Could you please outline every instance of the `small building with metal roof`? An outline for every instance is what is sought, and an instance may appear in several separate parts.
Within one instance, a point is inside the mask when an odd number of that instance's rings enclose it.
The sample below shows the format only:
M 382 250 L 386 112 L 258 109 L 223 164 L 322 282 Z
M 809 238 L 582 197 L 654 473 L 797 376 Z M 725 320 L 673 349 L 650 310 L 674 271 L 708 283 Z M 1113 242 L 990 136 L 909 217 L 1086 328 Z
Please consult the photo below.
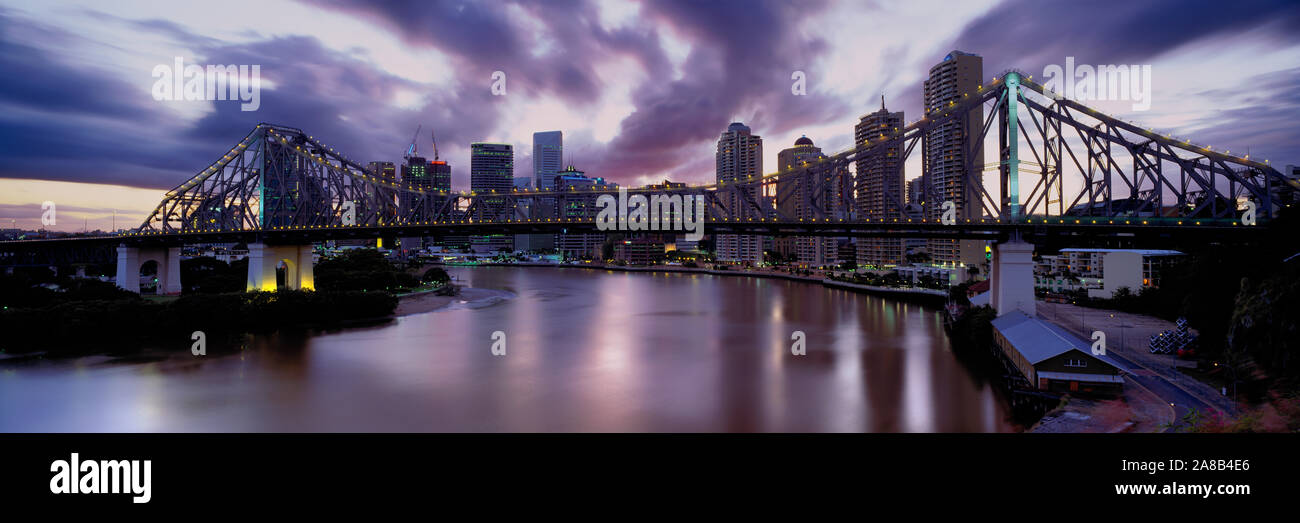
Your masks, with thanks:
M 1122 367 L 1106 354 L 1093 354 L 1091 345 L 1058 325 L 1027 315 L 1017 310 L 1003 315 L 992 321 L 995 343 L 1028 381 L 1040 390 L 1056 392 L 1087 393 L 1117 393 L 1123 389 Z

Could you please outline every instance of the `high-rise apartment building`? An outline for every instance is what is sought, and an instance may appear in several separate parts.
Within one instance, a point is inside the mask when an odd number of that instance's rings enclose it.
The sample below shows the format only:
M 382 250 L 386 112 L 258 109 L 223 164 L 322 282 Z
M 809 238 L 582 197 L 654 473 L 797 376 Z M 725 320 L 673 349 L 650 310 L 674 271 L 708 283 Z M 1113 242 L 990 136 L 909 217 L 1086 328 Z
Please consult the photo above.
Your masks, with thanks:
M 983 214 L 979 192 L 983 182 L 983 150 L 970 151 L 971 140 L 981 133 L 983 120 L 983 106 L 977 106 L 966 113 L 965 118 L 956 118 L 934 128 L 922 136 L 922 145 L 924 170 L 929 191 L 934 195 L 934 200 L 925 203 L 925 218 L 941 219 L 944 201 L 952 201 L 955 207 L 957 219 L 978 218 Z M 932 67 L 924 84 L 924 108 L 927 116 L 936 116 L 974 95 L 983 80 L 982 57 L 954 50 L 939 63 Z M 950 239 L 933 239 L 928 242 L 930 254 L 935 263 L 949 265 L 962 263 L 964 250 L 982 250 L 982 242 L 966 242 Z
M 762 159 L 762 141 L 760 136 L 752 134 L 750 128 L 739 122 L 733 122 L 721 135 L 716 146 L 716 181 L 720 183 L 733 184 L 761 178 L 763 172 Z M 719 262 L 756 265 L 762 261 L 762 238 L 754 235 L 717 234 L 715 241 L 716 258 Z M 736 219 L 762 219 L 761 211 L 755 210 L 738 194 L 730 192 L 723 197 L 723 203 Z M 759 190 L 757 186 L 746 189 L 751 201 L 759 201 Z
M 794 171 L 789 174 L 779 177 L 776 183 L 776 191 L 780 213 L 794 220 L 810 220 L 831 212 L 835 201 L 825 176 L 816 172 L 799 170 L 824 160 L 826 156 L 808 137 L 802 136 L 789 148 L 779 151 L 777 159 L 779 172 Z M 792 237 L 788 236 L 775 238 L 775 248 L 788 258 L 793 258 L 798 265 L 806 267 L 820 267 L 837 264 L 836 238 L 821 236 L 808 236 Z M 817 199 L 822 207 L 820 214 L 814 207 L 814 194 L 820 195 Z
M 855 206 L 859 220 L 890 220 L 902 218 L 906 199 L 904 191 L 904 167 L 901 160 L 900 141 L 890 141 L 876 154 L 862 156 L 856 160 L 855 189 Z M 894 137 L 903 126 L 904 112 L 888 112 L 882 95 L 880 110 L 863 116 L 855 127 L 855 140 L 857 145 L 884 142 Z M 903 241 L 898 238 L 858 238 L 857 243 L 857 266 L 880 269 L 901 264 L 904 260 Z
M 514 185 L 514 158 L 512 145 L 500 143 L 476 142 L 471 144 L 471 159 L 470 176 L 471 190 L 480 200 L 480 215 L 475 217 L 481 219 L 503 212 L 506 205 L 506 194 L 510 193 Z M 471 242 L 476 252 L 494 253 L 501 250 L 512 250 L 513 235 L 495 234 L 471 237 Z M 491 196 L 494 190 L 503 196 L 497 197 Z

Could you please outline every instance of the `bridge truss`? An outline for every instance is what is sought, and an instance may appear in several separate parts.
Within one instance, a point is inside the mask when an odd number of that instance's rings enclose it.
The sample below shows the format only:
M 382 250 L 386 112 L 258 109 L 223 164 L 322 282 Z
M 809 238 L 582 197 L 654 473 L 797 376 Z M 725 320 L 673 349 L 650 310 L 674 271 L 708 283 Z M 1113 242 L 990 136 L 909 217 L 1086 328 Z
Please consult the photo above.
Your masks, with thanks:
M 952 201 L 962 216 L 1011 222 L 1070 216 L 1114 219 L 1122 217 L 1234 219 L 1243 200 L 1252 201 L 1262 222 L 1295 201 L 1300 186 L 1266 163 L 1216 151 L 1130 124 L 1054 94 L 1022 74 L 1011 70 L 953 103 L 903 127 L 885 130 L 849 149 L 797 167 L 736 182 L 694 186 L 627 188 L 629 194 L 673 194 L 704 197 L 710 223 L 830 221 L 856 223 L 937 219 L 943 202 Z M 143 235 L 334 228 L 396 228 L 441 224 L 547 222 L 574 220 L 554 209 L 583 209 L 576 221 L 594 218 L 596 197 L 618 191 L 612 184 L 579 189 L 460 192 L 436 190 L 381 177 L 297 128 L 262 123 L 205 170 L 170 191 L 136 232 Z M 926 183 L 921 213 L 906 212 L 906 195 L 889 187 L 901 187 L 905 161 L 917 149 L 937 148 L 929 137 L 956 124 L 961 129 L 980 130 L 964 140 L 962 175 L 969 192 L 954 192 L 936 183 Z M 898 157 L 897 184 L 883 184 L 888 214 L 857 208 L 854 192 L 866 174 L 852 172 L 857 162 L 878 160 L 886 154 Z M 997 162 L 981 163 L 987 145 L 997 151 Z M 996 183 L 986 184 L 985 173 L 996 173 Z

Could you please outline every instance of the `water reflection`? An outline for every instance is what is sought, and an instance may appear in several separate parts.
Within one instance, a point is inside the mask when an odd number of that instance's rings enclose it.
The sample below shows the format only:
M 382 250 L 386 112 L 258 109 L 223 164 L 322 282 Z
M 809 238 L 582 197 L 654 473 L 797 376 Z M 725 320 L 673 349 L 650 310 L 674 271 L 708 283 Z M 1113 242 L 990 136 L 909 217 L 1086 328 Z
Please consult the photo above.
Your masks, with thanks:
M 515 297 L 486 307 L 463 306 L 400 318 L 388 324 L 309 336 L 287 334 L 257 337 L 239 354 L 198 359 L 185 355 L 144 363 L 109 363 L 102 358 L 6 365 L 0 376 L 0 430 L 9 431 L 985 431 L 1006 430 L 1002 412 L 988 389 L 976 383 L 950 353 L 937 309 L 788 281 L 686 274 L 647 274 L 566 269 L 455 267 L 450 272 L 474 287 L 509 290 Z M 807 356 L 790 355 L 792 331 L 805 332 Z M 507 334 L 507 355 L 491 355 L 492 333 L 499 330 Z

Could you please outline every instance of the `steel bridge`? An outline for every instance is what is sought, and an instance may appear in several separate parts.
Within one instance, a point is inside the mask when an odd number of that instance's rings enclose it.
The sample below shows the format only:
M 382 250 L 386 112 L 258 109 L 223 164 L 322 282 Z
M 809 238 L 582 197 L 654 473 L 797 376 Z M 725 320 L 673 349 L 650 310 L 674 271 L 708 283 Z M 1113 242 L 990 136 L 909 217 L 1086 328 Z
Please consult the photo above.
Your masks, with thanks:
M 704 199 L 706 232 L 784 236 L 832 236 L 1056 241 L 1114 237 L 1250 239 L 1252 225 L 1265 225 L 1282 208 L 1295 203 L 1300 185 L 1264 162 L 1199 145 L 1126 122 L 1050 92 L 1019 71 L 1008 71 L 949 105 L 900 128 L 885 129 L 848 149 L 803 165 L 734 182 L 688 186 L 623 188 L 629 195 L 677 195 Z M 620 190 L 612 185 L 566 190 L 513 189 L 508 191 L 464 192 L 434 190 L 383 177 L 299 129 L 264 122 L 196 175 L 172 189 L 135 231 L 121 235 L 0 243 L 0 265 L 35 265 L 101 258 L 115 249 L 164 249 L 199 243 L 236 242 L 270 245 L 302 245 L 330 239 L 450 235 L 597 232 L 594 211 L 578 217 L 558 217 L 547 209 L 575 206 L 591 209 L 596 198 Z M 886 183 L 881 197 L 889 211 L 857 208 L 854 195 L 865 184 L 849 166 L 896 156 L 900 170 L 918 145 L 930 149 L 929 133 L 952 124 L 982 131 L 963 140 L 966 195 L 928 186 L 921 213 L 907 213 L 904 195 Z M 988 164 L 974 164 L 992 144 L 995 134 L 998 160 Z M 963 218 L 939 218 L 939 207 L 950 201 Z M 1254 220 L 1241 220 L 1243 205 L 1253 206 Z M 995 184 L 985 184 L 985 171 L 998 173 Z M 790 216 L 789 207 L 806 210 Z

